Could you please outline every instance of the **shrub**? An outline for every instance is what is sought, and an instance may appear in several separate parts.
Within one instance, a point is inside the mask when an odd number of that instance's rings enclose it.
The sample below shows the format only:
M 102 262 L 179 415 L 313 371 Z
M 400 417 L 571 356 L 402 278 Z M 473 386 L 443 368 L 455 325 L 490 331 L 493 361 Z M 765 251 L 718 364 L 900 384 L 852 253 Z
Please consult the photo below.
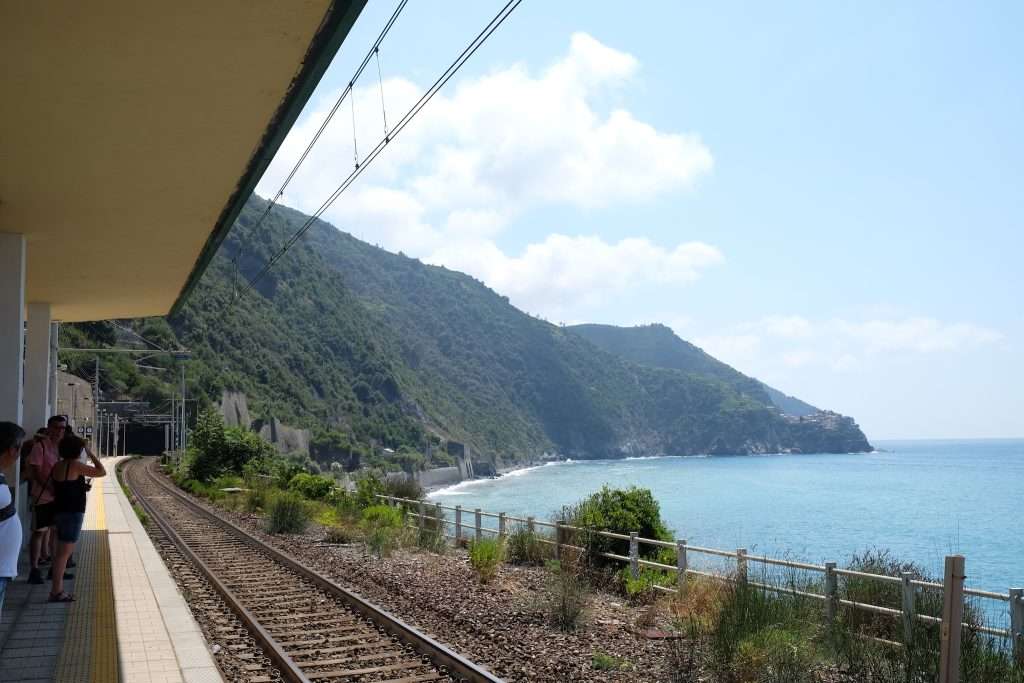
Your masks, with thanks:
M 351 544 L 362 540 L 358 530 L 346 525 L 333 525 L 327 528 L 324 541 L 333 544 Z
M 819 603 L 797 596 L 775 595 L 745 583 L 723 585 L 720 595 L 720 609 L 709 640 L 715 666 L 721 671 L 734 671 L 738 663 L 740 648 L 747 642 L 748 659 L 758 647 L 779 646 L 780 641 L 792 635 L 801 637 L 811 648 L 820 630 L 821 609 Z M 760 632 L 770 628 L 783 630 L 785 635 L 765 635 Z M 785 679 L 768 679 L 772 681 Z
M 394 497 L 415 500 L 420 500 L 424 498 L 424 491 L 420 483 L 410 476 L 391 476 L 386 481 L 384 485 L 384 491 L 386 494 Z
M 500 539 L 490 538 L 483 538 L 469 542 L 469 556 L 470 564 L 477 574 L 480 583 L 488 583 L 496 576 L 498 567 L 504 558 L 504 544 Z
M 305 530 L 310 519 L 311 512 L 307 503 L 302 497 L 292 492 L 283 492 L 273 497 L 269 505 L 267 521 L 267 530 L 272 534 L 291 533 L 299 533 Z
M 626 671 L 632 668 L 628 660 L 623 658 L 601 652 L 594 652 L 592 656 L 592 668 L 599 671 Z
M 190 477 L 206 482 L 224 473 L 241 474 L 246 463 L 256 459 L 268 458 L 275 453 L 273 447 L 251 431 L 236 427 L 225 427 L 222 417 L 213 410 L 206 410 L 199 414 L 196 429 L 193 431 L 188 465 Z
M 364 535 L 364 539 L 369 549 L 379 556 L 387 556 L 396 546 L 400 545 L 403 526 L 403 516 L 400 510 L 384 505 L 372 505 L 363 510 L 360 528 Z
M 335 507 L 337 514 L 340 519 L 356 522 L 360 519 L 360 509 L 355 497 L 341 489 L 336 487 L 328 497 L 327 502 Z
M 384 484 L 376 477 L 372 475 L 367 475 L 356 480 L 356 490 L 354 496 L 357 505 L 360 510 L 373 506 L 378 506 L 382 502 L 376 495 L 384 493 Z
M 711 633 L 718 622 L 727 588 L 722 582 L 710 578 L 687 578 L 686 589 L 675 595 L 669 605 L 676 629 L 696 636 Z
M 627 597 L 632 601 L 639 604 L 649 603 L 656 599 L 658 592 L 655 586 L 664 586 L 674 582 L 674 577 L 664 572 L 648 568 L 641 568 L 638 576 L 634 578 L 629 567 L 625 567 L 619 573 L 622 587 Z
M 443 512 L 432 506 L 424 506 L 424 518 L 418 526 L 416 537 L 416 544 L 419 548 L 430 552 L 441 553 L 445 552 L 447 545 L 444 530 Z
M 518 525 L 510 531 L 506 541 L 506 556 L 509 562 L 513 564 L 540 566 L 547 560 L 551 558 L 552 554 L 550 547 L 542 542 L 535 531 L 530 531 L 526 525 Z
M 845 587 L 845 598 L 855 602 L 864 603 L 893 608 L 902 608 L 902 590 L 901 585 L 858 577 L 847 577 L 840 585 L 841 589 Z M 915 580 L 932 580 L 916 563 L 901 561 L 892 556 L 888 550 L 873 548 L 853 557 L 848 568 L 860 572 L 898 577 L 904 572 L 910 572 Z M 902 640 L 902 627 L 899 620 L 862 610 L 850 609 L 843 612 L 843 625 L 851 631 L 892 640 Z M 915 607 L 919 613 L 941 617 L 941 593 L 928 591 L 919 595 Z
M 558 517 L 567 524 L 592 531 L 610 531 L 621 534 L 637 532 L 640 537 L 661 540 L 671 540 L 671 536 L 660 515 L 660 506 L 649 489 L 633 487 L 626 489 L 613 489 L 605 486 L 600 490 L 575 505 L 564 507 Z M 586 548 L 589 561 L 596 566 L 612 566 L 616 561 L 601 557 L 599 553 L 629 554 L 629 541 L 608 538 L 584 531 L 573 533 L 570 542 Z M 641 555 L 652 557 L 657 555 L 658 548 L 647 545 L 640 545 Z
M 292 477 L 288 484 L 288 489 L 296 492 L 311 500 L 325 500 L 335 487 L 333 480 L 329 478 L 304 472 L 299 472 Z
M 739 644 L 733 668 L 739 680 L 745 683 L 797 683 L 812 682 L 816 680 L 814 672 L 816 657 L 812 638 L 805 632 L 798 630 L 790 630 L 781 626 L 771 625 L 746 638 Z
M 374 505 L 363 510 L 361 518 L 363 523 L 371 526 L 385 528 L 400 528 L 402 525 L 402 513 L 399 509 L 385 505 Z
M 554 561 L 547 562 L 549 573 L 543 596 L 547 613 L 553 624 L 560 630 L 564 632 L 574 631 L 583 615 L 588 588 L 585 578 L 577 568 Z
M 243 508 L 246 512 L 255 513 L 264 509 L 267 505 L 270 497 L 268 487 L 258 484 L 248 490 L 245 495 Z
M 243 488 L 245 483 L 239 476 L 230 474 L 222 474 L 212 481 L 208 488 L 208 494 L 210 499 L 221 504 L 230 509 L 238 509 L 242 502 L 242 498 L 237 491 L 227 491 L 224 489 L 239 489 Z
M 200 481 L 195 479 L 187 479 L 182 485 L 181 487 L 193 495 L 199 497 L 209 497 L 210 489 L 207 485 Z

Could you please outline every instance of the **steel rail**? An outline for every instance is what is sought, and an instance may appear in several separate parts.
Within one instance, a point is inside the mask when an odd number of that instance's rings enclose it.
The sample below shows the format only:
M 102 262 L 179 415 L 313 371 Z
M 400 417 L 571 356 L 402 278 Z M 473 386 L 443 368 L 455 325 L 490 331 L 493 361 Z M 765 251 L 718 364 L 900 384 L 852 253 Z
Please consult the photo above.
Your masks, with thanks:
M 339 599 L 354 612 L 379 627 L 450 673 L 471 683 L 501 683 L 502 680 L 386 611 L 374 605 L 360 596 L 306 567 L 290 555 L 263 542 L 232 522 L 221 517 L 203 507 L 172 485 L 162 480 L 145 463 L 140 463 L 149 479 L 176 500 L 201 517 L 214 523 L 242 542 L 271 557 L 275 561 L 316 586 L 332 597 Z M 273 647 L 266 648 L 268 654 L 282 670 L 298 668 L 231 593 L 224 585 L 222 594 L 246 625 L 253 624 L 252 633 L 259 641 L 261 630 Z M 170 530 L 169 536 L 190 559 L 195 559 L 197 565 L 208 577 L 220 593 L 221 583 L 177 534 Z M 136 490 L 136 495 L 152 518 L 167 532 L 169 526 L 151 504 Z M 295 681 L 310 681 L 300 670 L 298 678 L 288 679 Z M 275 649 L 280 651 L 282 665 L 273 655 Z
M 125 468 L 125 478 L 139 502 L 149 517 L 188 560 L 195 565 L 229 606 L 281 673 L 284 678 L 292 683 L 312 683 L 299 667 L 262 626 L 251 612 L 243 605 L 238 597 L 219 579 L 215 573 L 189 546 L 148 500 L 139 492 L 138 488 L 130 486 L 132 472 Z M 132 465 L 129 469 L 133 470 L 137 465 Z

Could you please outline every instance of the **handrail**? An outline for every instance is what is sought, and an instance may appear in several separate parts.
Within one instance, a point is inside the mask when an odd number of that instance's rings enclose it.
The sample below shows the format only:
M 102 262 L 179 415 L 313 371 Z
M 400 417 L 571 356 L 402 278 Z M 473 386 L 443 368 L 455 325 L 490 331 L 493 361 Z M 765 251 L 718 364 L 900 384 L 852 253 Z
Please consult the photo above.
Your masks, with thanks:
M 864 579 L 897 585 L 902 585 L 903 578 L 849 569 L 844 569 L 797 561 L 780 559 L 719 549 L 646 538 L 604 530 L 584 528 L 572 525 L 479 510 L 479 515 L 549 529 L 586 533 L 621 541 L 631 541 L 634 537 L 637 545 L 647 545 L 670 549 L 685 548 L 685 552 L 735 559 L 739 564 L 751 562 L 827 574 L 831 571 L 836 576 Z M 661 570 L 678 572 L 680 568 L 654 561 L 601 551 L 600 556 L 620 562 L 631 564 L 635 558 L 637 565 Z M 385 495 L 376 494 L 379 499 L 417 505 L 422 504 L 434 509 L 457 511 L 475 515 L 478 510 Z M 891 616 L 903 616 L 902 610 L 853 601 L 837 597 L 835 604 Z M 749 581 L 749 585 L 771 591 L 787 593 L 818 600 L 829 600 L 829 596 Z M 964 587 L 963 595 L 1014 603 L 1014 599 L 1008 594 Z M 1011 637 L 1010 629 L 996 629 L 979 625 L 963 625 L 980 633 Z M 685 568 L 686 574 L 736 583 L 736 578 Z M 913 579 L 909 581 L 910 586 L 931 590 L 944 590 L 943 583 Z M 583 550 L 582 547 L 546 538 L 538 538 L 540 542 L 553 546 Z M 928 623 L 941 623 L 941 619 L 921 614 L 913 614 L 913 618 Z M 445 527 L 453 526 L 454 522 L 425 515 L 424 519 L 431 519 Z M 472 521 L 464 520 L 461 527 L 475 534 L 476 526 Z M 501 531 L 481 526 L 479 531 L 498 535 Z M 419 514 L 409 511 L 410 515 L 418 518 Z M 1017 599 L 1024 605 L 1024 596 Z
M 898 585 L 902 583 L 902 579 L 898 577 L 894 577 L 886 575 L 870 573 L 847 569 L 837 568 L 833 570 L 835 574 L 843 576 L 861 578 L 896 584 Z

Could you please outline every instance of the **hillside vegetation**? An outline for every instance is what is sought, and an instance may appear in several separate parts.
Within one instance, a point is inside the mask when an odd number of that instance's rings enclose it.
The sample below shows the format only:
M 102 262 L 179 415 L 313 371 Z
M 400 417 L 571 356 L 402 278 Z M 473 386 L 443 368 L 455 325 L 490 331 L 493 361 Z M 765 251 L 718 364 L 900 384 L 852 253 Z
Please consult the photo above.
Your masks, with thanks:
M 711 356 L 698 347 L 680 338 L 667 326 L 659 324 L 630 327 L 593 324 L 583 324 L 570 327 L 572 331 L 583 336 L 598 347 L 632 362 L 644 365 L 681 370 L 688 373 L 709 376 L 727 383 L 738 391 L 749 394 L 764 403 L 773 405 L 784 413 L 797 417 L 810 415 L 819 412 L 818 408 L 786 394 L 740 372 Z
M 549 451 L 581 459 L 633 454 L 749 453 L 788 450 L 844 452 L 870 449 L 862 433 L 849 418 L 801 422 L 782 416 L 763 385 L 695 349 L 699 363 L 669 363 L 659 356 L 637 359 L 594 338 L 592 331 L 559 327 L 526 314 L 472 277 L 378 249 L 319 221 L 251 291 L 234 296 L 307 217 L 297 211 L 276 206 L 260 224 L 266 201 L 252 199 L 182 311 L 169 320 L 128 321 L 132 327 L 169 345 L 180 343 L 195 354 L 188 366 L 189 382 L 208 404 L 217 401 L 225 389 L 245 392 L 253 416 L 312 429 L 315 450 L 326 459 L 388 447 L 421 465 L 427 442 L 449 439 L 469 444 L 477 459 L 491 460 L 498 466 L 521 462 Z M 109 390 L 122 395 L 160 394 L 175 378 L 168 372 L 145 376 L 128 363 Z M 111 328 L 99 324 L 69 328 L 69 338 L 84 345 Z

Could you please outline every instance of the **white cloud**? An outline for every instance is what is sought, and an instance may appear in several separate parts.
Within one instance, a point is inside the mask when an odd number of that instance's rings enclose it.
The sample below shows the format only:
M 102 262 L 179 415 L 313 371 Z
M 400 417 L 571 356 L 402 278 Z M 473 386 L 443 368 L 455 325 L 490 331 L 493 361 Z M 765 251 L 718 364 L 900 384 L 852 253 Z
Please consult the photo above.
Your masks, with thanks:
M 518 256 L 507 256 L 489 241 L 465 241 L 440 248 L 430 257 L 431 261 L 476 274 L 490 286 L 526 308 L 553 317 L 563 317 L 574 312 L 561 303 L 566 300 L 583 307 L 598 305 L 609 293 L 644 284 L 685 284 L 694 281 L 703 269 L 722 263 L 723 257 L 715 247 L 699 242 L 683 243 L 669 250 L 644 239 L 632 238 L 610 243 L 599 237 L 551 234 L 542 242 L 531 244 Z M 560 298 L 552 300 L 553 293 L 557 293 Z
M 697 343 L 713 355 L 749 371 L 773 375 L 773 369 L 823 368 L 843 373 L 861 367 L 875 355 L 896 353 L 913 354 L 927 354 L 959 352 L 995 343 L 1004 339 L 1003 334 L 996 330 L 969 322 L 945 322 L 921 316 L 892 319 L 851 320 L 836 318 L 814 321 L 801 316 L 767 316 L 757 321 L 737 325 L 723 332 L 699 338 Z
M 912 351 L 922 353 L 949 351 L 1000 341 L 1004 336 L 995 330 L 970 323 L 943 323 L 932 318 L 914 317 L 901 320 L 872 320 L 856 323 L 839 320 L 833 321 L 832 327 L 839 333 L 863 343 L 869 352 L 890 351 Z
M 642 202 L 665 193 L 687 190 L 713 167 L 712 155 L 697 135 L 660 131 L 622 108 L 603 113 L 594 107 L 596 95 L 625 86 L 640 70 L 636 58 L 580 32 L 571 37 L 568 53 L 536 75 L 516 64 L 461 83 L 452 91 L 442 92 L 323 217 L 366 241 L 475 275 L 525 309 L 551 317 L 575 313 L 605 297 L 649 283 L 683 285 L 724 259 L 716 247 L 695 241 L 661 246 L 641 237 L 608 242 L 599 236 L 553 233 L 512 255 L 498 245 L 514 221 L 535 208 L 556 205 L 593 209 L 624 202 Z M 325 132 L 281 201 L 302 210 L 313 212 L 354 166 L 351 115 L 347 101 Z M 260 194 L 271 196 L 315 132 L 336 94 L 327 95 L 322 107 L 293 130 L 259 188 Z M 363 154 L 384 134 L 377 83 L 355 91 L 358 147 Z M 383 86 L 391 124 L 419 97 L 423 87 L 403 79 L 388 79 Z
M 813 331 L 813 326 L 811 322 L 800 316 L 791 315 L 789 316 L 772 316 L 764 318 L 759 325 L 766 332 L 778 336 L 788 338 L 805 338 L 811 335 Z

